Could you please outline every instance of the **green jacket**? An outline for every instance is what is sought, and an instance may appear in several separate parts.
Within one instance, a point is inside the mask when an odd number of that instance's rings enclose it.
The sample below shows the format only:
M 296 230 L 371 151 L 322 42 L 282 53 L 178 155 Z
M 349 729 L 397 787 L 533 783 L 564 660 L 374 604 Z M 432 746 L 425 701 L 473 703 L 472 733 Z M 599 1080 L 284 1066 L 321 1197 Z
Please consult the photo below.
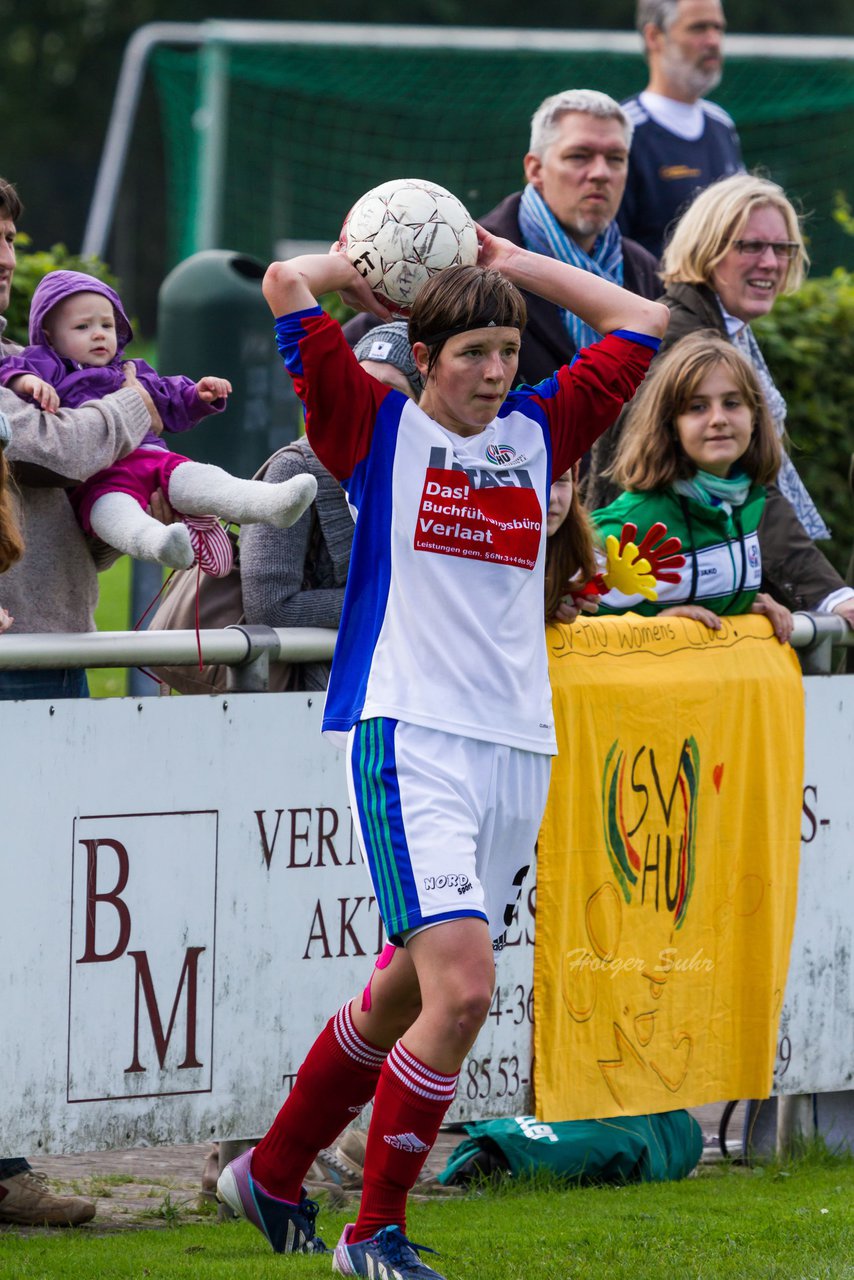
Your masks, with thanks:
M 659 582 L 657 602 L 647 601 L 640 595 L 626 596 L 614 589 L 600 599 L 600 612 L 617 614 L 630 611 L 652 617 L 664 608 L 678 604 L 696 603 L 722 615 L 748 612 L 761 585 L 762 567 L 757 530 L 766 501 L 764 486 L 753 484 L 744 504 L 730 516 L 721 508 L 708 506 L 668 489 L 642 493 L 623 492 L 612 504 L 592 512 L 592 517 L 603 543 L 609 533 L 619 538 L 623 525 L 628 522 L 638 525 L 637 543 L 658 520 L 666 526 L 667 534 L 680 537 L 686 561 L 678 584 Z

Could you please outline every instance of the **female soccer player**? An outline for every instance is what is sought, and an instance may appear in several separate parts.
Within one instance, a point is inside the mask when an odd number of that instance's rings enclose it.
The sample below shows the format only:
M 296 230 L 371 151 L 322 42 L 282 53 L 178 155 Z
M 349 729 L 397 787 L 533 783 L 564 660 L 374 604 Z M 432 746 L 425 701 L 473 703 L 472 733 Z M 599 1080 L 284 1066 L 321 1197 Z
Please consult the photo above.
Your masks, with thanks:
M 549 488 L 610 424 L 641 381 L 667 323 L 667 310 L 590 274 L 526 251 L 481 230 L 479 266 L 449 268 L 424 285 L 412 310 L 408 333 L 425 388 L 418 404 L 360 369 L 337 324 L 320 310 L 316 297 L 334 289 L 366 310 L 385 315 L 354 266 L 339 252 L 272 264 L 263 288 L 275 317 L 279 348 L 305 407 L 308 439 L 326 467 L 341 480 L 358 514 L 349 577 L 325 710 L 324 730 L 346 739 L 352 812 L 389 939 L 366 990 L 332 1017 L 307 1056 L 288 1098 L 265 1139 L 222 1172 L 219 1196 L 263 1231 L 277 1252 L 323 1249 L 314 1232 L 315 1206 L 307 1200 L 301 1182 L 314 1157 L 374 1097 L 360 1210 L 334 1251 L 333 1269 L 344 1275 L 441 1280 L 406 1237 L 406 1200 L 454 1096 L 460 1067 L 487 1015 L 494 985 L 494 954 L 512 914 L 541 822 L 555 742 L 543 625 L 543 580 Z M 513 392 L 525 312 L 522 287 L 573 310 L 605 337 L 552 379 Z

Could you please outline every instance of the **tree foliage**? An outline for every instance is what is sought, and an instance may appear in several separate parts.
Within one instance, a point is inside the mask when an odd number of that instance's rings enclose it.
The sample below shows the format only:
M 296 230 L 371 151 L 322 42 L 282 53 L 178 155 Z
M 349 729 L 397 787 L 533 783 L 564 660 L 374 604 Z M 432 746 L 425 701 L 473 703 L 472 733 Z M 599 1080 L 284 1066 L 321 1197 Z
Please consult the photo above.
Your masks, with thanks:
M 830 278 L 810 280 L 795 294 L 778 297 L 772 312 L 752 324 L 775 381 L 788 406 L 787 427 L 791 442 L 791 455 L 799 474 L 831 527 L 834 537 L 827 554 L 844 574 L 854 543 L 854 504 L 847 484 L 852 453 L 851 411 L 854 404 L 854 274 L 838 268 Z
M 29 0 L 0 0 L 3 39 L 0 48 L 0 117 L 6 123 L 0 174 L 18 183 L 28 209 L 28 224 L 39 243 L 79 243 L 102 147 L 124 48 L 137 27 L 156 21 L 194 22 L 236 16 L 233 0 L 140 0 Z M 575 0 L 534 0 L 521 18 L 517 0 L 492 0 L 487 11 L 473 9 L 465 0 L 411 0 L 405 7 L 393 0 L 244 0 L 239 12 L 242 19 L 377 23 L 479 25 L 572 28 L 632 29 L 635 0 L 600 0 L 594 7 Z M 850 26 L 850 0 L 825 0 L 807 7 L 798 0 L 733 0 L 729 7 L 730 27 L 735 31 L 847 33 Z M 156 146 L 149 138 L 140 145 L 145 152 Z
M 93 256 L 84 258 L 69 252 L 63 244 L 56 244 L 48 251 L 32 250 L 30 238 L 22 233 L 16 239 L 16 250 L 17 264 L 14 277 L 10 303 L 5 315 L 7 321 L 6 338 L 24 345 L 28 345 L 28 317 L 33 293 L 44 276 L 58 269 L 83 272 L 100 280 L 117 289 L 118 283 L 105 264 Z

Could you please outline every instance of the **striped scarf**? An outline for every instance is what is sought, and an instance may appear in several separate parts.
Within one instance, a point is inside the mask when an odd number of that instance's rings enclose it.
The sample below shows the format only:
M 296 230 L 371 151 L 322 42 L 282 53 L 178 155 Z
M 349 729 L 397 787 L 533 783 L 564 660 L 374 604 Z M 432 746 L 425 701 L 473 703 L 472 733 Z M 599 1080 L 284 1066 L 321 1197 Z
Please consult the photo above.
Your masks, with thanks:
M 729 519 L 732 515 L 733 508 L 743 506 L 752 487 L 752 480 L 743 471 L 738 470 L 732 475 L 725 477 L 719 477 L 698 468 L 692 479 L 676 479 L 671 486 L 674 491 L 703 505 L 722 509 Z
M 622 240 L 616 221 L 612 221 L 594 243 L 591 255 L 585 252 L 563 228 L 537 189 L 529 183 L 522 193 L 518 215 L 519 225 L 525 247 L 530 250 L 591 273 L 619 285 L 623 284 L 623 263 Z M 571 311 L 560 308 L 563 323 L 577 351 L 601 339 L 601 335 Z
M 779 489 L 793 507 L 802 526 L 811 539 L 826 539 L 832 536 L 830 531 L 801 480 L 789 455 L 784 450 L 781 465 L 776 483 Z M 733 345 L 744 355 L 754 368 L 778 433 L 782 437 L 785 431 L 786 402 L 774 383 L 758 343 L 749 326 L 745 325 L 732 336 Z

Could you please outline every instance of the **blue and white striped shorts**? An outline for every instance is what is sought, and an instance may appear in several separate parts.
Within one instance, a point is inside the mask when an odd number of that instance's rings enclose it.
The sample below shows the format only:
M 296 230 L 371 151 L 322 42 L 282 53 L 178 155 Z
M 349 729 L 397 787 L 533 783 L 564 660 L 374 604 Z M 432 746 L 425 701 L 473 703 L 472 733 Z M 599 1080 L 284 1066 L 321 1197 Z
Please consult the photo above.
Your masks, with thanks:
M 409 932 L 449 919 L 475 917 L 487 920 L 493 940 L 499 938 L 508 927 L 526 873 L 531 863 L 547 795 L 550 770 L 550 756 L 384 718 L 361 721 L 350 731 L 347 748 L 348 776 L 352 814 L 381 915 L 390 940 L 400 944 Z

